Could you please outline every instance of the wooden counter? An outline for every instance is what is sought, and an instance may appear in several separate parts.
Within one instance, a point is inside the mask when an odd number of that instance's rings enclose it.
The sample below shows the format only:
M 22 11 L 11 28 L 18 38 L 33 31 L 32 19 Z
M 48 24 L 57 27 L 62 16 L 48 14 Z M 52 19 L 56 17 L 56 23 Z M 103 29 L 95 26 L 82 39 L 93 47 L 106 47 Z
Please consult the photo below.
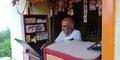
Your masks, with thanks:
M 57 43 L 52 44 L 48 46 L 45 48 L 44 49 L 44 60 L 100 60 L 100 58 L 101 52 L 97 52 L 89 51 L 90 50 L 86 49 L 94 44 L 96 43 L 92 42 L 86 42 L 78 41 L 72 40 L 74 41 L 65 41 Z

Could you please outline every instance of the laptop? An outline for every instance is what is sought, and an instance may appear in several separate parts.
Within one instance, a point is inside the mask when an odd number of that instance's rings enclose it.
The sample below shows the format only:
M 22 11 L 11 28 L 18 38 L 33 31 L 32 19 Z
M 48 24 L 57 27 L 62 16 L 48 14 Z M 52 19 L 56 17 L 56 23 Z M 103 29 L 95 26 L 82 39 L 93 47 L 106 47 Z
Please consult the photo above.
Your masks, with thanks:
M 28 53 L 29 53 L 41 59 L 43 58 L 31 47 L 29 45 L 25 40 L 21 40 L 16 38 L 14 39 L 26 49 L 29 49 Z

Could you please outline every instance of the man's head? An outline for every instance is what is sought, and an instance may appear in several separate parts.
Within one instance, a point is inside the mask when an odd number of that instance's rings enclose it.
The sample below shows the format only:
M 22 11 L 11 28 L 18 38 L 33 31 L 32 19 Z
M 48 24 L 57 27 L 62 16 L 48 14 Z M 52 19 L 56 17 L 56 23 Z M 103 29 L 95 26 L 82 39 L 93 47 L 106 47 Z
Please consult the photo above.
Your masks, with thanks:
M 62 25 L 62 29 L 64 32 L 65 33 L 67 34 L 65 35 L 70 35 L 72 32 L 74 27 L 74 23 L 71 17 L 67 17 L 63 19 L 61 25 Z

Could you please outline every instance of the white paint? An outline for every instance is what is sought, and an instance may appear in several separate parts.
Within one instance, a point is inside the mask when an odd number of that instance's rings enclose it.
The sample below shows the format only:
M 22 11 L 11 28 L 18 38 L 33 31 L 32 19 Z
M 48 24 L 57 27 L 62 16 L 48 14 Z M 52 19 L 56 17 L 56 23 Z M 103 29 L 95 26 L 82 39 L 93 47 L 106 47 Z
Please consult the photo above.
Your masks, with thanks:
M 21 19 L 23 19 L 21 17 L 17 12 L 17 10 L 15 6 L 13 8 L 12 3 L 10 7 L 9 6 L 10 10 L 10 16 L 9 14 L 10 18 L 9 20 L 11 21 L 7 23 L 10 23 L 10 27 L 11 37 L 11 41 L 12 55 L 12 59 L 15 60 L 23 60 L 23 50 L 24 50 L 22 46 L 17 42 L 13 39 L 15 38 L 19 38 L 18 39 L 24 40 L 24 36 L 23 31 L 24 31 L 23 27 L 23 23 Z M 11 2 L 10 1 L 10 3 L 11 3 Z
M 120 60 L 119 55 L 120 57 L 120 0 L 116 0 L 115 2 L 116 4 L 115 9 L 116 7 L 115 12 L 115 41 L 114 50 L 115 48 L 114 53 L 114 60 Z
M 11 22 L 10 28 L 11 32 L 10 30 L 11 34 L 11 39 L 12 53 L 12 59 L 19 60 L 23 60 L 23 48 L 19 43 L 14 40 L 14 38 L 16 38 L 23 39 L 22 35 L 23 35 L 22 29 L 23 29 L 21 25 L 20 15 L 17 14 L 19 13 L 17 13 L 15 8 L 13 7 L 12 6 L 11 13 L 11 20 L 10 24 Z

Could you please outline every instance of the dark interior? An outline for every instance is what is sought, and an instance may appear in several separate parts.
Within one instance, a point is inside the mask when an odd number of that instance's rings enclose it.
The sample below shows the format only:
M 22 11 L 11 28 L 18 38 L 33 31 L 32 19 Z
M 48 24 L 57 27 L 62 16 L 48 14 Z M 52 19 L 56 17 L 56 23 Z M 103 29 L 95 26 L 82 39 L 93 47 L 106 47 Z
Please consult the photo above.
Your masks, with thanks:
M 89 10 L 89 3 L 87 3 L 88 7 L 88 10 L 87 17 L 88 15 L 87 20 L 88 18 L 87 23 L 84 23 L 83 20 L 83 0 L 79 2 L 74 2 L 73 5 L 74 14 L 75 15 L 71 16 L 74 20 L 75 24 L 75 29 L 77 29 L 81 31 L 82 39 L 84 41 L 95 41 L 93 42 L 101 41 L 101 36 L 102 30 L 101 32 L 102 28 L 101 26 L 102 24 L 102 17 L 100 16 L 98 16 L 98 9 L 97 11 L 98 7 L 96 10 L 91 10 L 93 11 Z M 52 34 L 52 41 L 54 41 L 56 37 L 57 37 L 61 30 L 61 20 L 65 17 L 70 15 L 67 15 L 67 11 L 63 11 L 65 12 L 59 12 L 58 15 L 53 16 L 55 17 L 52 17 L 51 21 L 55 23 L 52 23 L 52 27 L 50 28 L 52 28 L 52 32 L 56 32 Z

